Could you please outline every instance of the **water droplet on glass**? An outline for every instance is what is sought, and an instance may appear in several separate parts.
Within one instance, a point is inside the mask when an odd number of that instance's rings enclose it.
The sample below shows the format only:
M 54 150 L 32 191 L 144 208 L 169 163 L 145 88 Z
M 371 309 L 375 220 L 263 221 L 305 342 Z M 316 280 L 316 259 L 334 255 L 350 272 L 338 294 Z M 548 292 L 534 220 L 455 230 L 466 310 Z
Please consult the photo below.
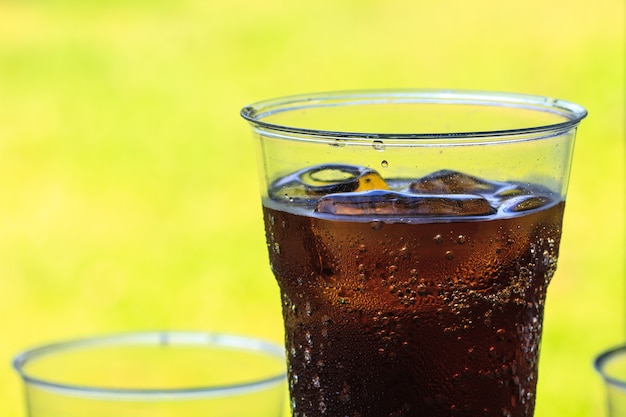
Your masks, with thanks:
M 381 166 L 382 168 L 386 168 L 390 165 L 389 164 L 387 160 L 382 160 L 381 162 Z
M 349 384 L 345 381 L 343 381 L 342 389 L 339 393 L 339 400 L 345 403 L 349 401 L 350 401 L 350 391 L 351 389 Z
M 381 152 L 385 150 L 385 146 L 382 140 L 374 140 L 372 143 L 373 148 L 376 150 Z
M 504 340 L 505 336 L 505 333 L 507 331 L 503 328 L 501 328 L 497 330 L 497 336 L 499 340 Z

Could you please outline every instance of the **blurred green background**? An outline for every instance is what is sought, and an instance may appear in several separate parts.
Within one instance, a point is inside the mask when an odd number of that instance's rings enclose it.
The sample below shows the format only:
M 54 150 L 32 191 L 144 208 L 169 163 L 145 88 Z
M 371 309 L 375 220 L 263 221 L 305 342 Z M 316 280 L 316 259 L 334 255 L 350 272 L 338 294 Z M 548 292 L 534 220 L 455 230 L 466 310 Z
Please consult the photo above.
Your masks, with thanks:
M 486 89 L 546 95 L 582 103 L 591 113 L 579 128 L 558 271 L 549 292 L 544 331 L 536 417 L 587 417 L 604 415 L 603 390 L 591 364 L 596 352 L 626 340 L 625 238 L 625 5 L 622 0 L 501 2 L 352 0 L 311 2 L 284 1 L 120 0 L 0 0 L 0 409 L 3 416 L 25 416 L 21 386 L 9 363 L 14 353 L 44 342 L 110 332 L 153 329 L 215 330 L 242 333 L 281 342 L 282 327 L 277 288 L 268 268 L 251 134 L 238 112 L 243 105 L 262 99 L 297 93 L 348 89 L 398 87 Z

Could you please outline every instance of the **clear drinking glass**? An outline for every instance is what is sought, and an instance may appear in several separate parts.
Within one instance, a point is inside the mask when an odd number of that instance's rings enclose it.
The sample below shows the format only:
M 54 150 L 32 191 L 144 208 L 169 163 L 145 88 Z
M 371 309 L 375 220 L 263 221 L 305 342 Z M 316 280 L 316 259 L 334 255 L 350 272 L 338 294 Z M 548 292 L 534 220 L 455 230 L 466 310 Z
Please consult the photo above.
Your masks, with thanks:
M 243 108 L 241 114 L 251 125 L 258 151 L 263 209 L 270 263 L 281 290 L 285 328 L 291 405 L 294 417 L 350 416 L 355 417 L 410 416 L 533 416 L 538 356 L 546 288 L 556 268 L 564 206 L 576 129 L 587 111 L 575 103 L 529 95 L 467 91 L 386 90 L 326 93 L 295 96 L 259 102 Z
M 609 417 L 621 417 L 626 416 L 626 345 L 608 350 L 597 357 L 595 361 L 595 367 L 605 382 L 608 414 Z
M 283 347 L 263 341 L 241 336 L 190 332 L 148 332 L 98 337 L 52 344 L 25 351 L 15 358 L 14 367 L 24 380 L 28 417 L 136 417 L 140 416 L 161 417 L 280 417 L 284 409 L 287 390 Z

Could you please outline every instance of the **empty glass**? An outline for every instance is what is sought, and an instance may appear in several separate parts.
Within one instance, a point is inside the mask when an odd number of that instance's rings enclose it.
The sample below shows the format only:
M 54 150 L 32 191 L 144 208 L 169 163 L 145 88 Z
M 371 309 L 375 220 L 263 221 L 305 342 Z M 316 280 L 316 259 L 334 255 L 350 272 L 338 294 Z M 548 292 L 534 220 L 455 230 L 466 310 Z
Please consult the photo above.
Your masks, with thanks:
M 63 342 L 39 347 L 21 353 L 14 359 L 14 367 L 24 380 L 28 417 L 136 417 L 140 416 L 163 417 L 248 417 L 280 417 L 285 406 L 286 390 L 286 376 L 283 348 L 265 341 L 234 335 L 187 332 L 151 332 L 115 335 Z
M 621 417 L 626 416 L 626 345 L 624 345 L 607 351 L 598 356 L 595 361 L 595 366 L 605 382 L 607 398 L 608 412 L 608 417 Z

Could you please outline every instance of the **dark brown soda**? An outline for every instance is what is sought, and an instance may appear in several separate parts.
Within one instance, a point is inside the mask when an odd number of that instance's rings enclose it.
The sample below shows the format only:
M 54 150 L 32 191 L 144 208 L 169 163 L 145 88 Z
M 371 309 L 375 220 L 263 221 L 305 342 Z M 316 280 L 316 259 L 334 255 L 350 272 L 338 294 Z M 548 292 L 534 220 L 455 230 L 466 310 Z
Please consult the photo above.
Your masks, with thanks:
M 541 207 L 508 214 L 500 212 L 479 218 L 447 217 L 393 218 L 370 216 L 335 216 L 303 210 L 294 210 L 271 201 L 263 207 L 271 265 L 280 287 L 282 296 L 293 417 L 497 416 L 528 417 L 533 415 L 539 347 L 546 288 L 556 267 L 564 202 L 544 200 Z

